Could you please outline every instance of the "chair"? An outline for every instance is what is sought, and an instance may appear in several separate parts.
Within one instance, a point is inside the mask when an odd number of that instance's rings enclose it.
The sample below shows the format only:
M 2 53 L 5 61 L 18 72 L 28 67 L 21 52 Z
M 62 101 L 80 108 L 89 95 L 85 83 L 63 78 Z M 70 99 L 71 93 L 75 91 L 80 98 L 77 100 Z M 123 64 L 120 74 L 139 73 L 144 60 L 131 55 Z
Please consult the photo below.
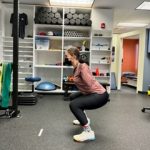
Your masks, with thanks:
M 25 81 L 33 83 L 32 84 L 32 93 L 34 93 L 34 82 L 37 82 L 41 80 L 41 78 L 39 77 L 27 77 L 26 76 Z

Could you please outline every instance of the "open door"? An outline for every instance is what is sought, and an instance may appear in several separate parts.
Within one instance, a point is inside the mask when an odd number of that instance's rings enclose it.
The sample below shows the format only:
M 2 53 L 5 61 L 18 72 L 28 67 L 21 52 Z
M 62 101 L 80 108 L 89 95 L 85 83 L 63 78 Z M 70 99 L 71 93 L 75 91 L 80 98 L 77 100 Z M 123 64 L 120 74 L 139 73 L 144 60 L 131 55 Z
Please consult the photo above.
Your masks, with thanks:
M 131 37 L 127 37 L 123 39 L 123 56 L 122 61 L 121 78 L 121 85 L 123 85 L 136 88 L 137 86 L 137 79 L 138 67 L 138 63 L 139 47 L 139 36 L 133 36 Z

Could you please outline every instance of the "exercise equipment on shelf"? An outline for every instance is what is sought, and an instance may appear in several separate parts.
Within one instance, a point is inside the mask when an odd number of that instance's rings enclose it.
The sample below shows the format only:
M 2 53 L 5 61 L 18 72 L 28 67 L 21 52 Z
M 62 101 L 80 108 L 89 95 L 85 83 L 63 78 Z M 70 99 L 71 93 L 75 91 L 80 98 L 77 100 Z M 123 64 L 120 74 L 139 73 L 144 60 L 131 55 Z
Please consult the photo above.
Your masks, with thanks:
M 58 9 L 55 7 L 38 7 L 36 11 L 35 20 L 34 18 L 35 23 L 42 24 L 56 24 L 61 25 L 63 23 L 62 18 L 63 18 L 63 14 L 62 9 Z

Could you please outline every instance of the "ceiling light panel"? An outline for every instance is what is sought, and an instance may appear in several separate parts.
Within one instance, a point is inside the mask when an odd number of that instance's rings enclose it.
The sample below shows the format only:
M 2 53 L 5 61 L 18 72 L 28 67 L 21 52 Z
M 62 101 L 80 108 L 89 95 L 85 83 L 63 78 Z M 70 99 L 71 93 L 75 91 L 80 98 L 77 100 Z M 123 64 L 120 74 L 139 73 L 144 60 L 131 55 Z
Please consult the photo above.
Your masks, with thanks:
M 136 8 L 137 9 L 146 10 L 150 10 L 150 2 L 144 1 L 141 5 Z
M 118 25 L 116 26 L 123 27 L 144 27 L 148 25 L 149 24 L 141 23 L 118 23 Z
M 56 6 L 65 6 L 63 7 L 67 6 L 66 7 L 70 6 L 77 7 L 92 7 L 93 1 L 95 0 L 48 0 L 50 1 L 50 5 L 54 6 L 58 5 Z

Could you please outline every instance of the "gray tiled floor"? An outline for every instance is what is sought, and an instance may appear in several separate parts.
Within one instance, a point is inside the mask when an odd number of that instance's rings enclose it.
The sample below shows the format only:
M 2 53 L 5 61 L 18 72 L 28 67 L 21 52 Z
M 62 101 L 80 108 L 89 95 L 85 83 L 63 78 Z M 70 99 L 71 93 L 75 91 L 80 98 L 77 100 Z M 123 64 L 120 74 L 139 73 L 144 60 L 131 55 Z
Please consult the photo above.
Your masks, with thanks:
M 21 112 L 22 118 L 6 119 L 0 119 L 0 150 L 84 150 L 82 149 L 89 150 L 150 150 L 150 113 L 142 113 L 140 109 L 144 106 L 150 105 L 150 97 L 146 95 L 136 94 L 134 89 L 124 88 L 124 90 L 118 91 L 112 91 L 110 97 L 111 101 L 107 105 L 102 108 L 95 110 L 87 111 L 88 116 L 91 118 L 91 126 L 96 134 L 96 140 L 92 142 L 81 143 L 77 143 L 72 140 L 72 136 L 75 134 L 80 133 L 81 129 L 80 127 L 74 126 L 72 125 L 72 121 L 74 118 L 70 111 L 68 106 L 69 102 L 63 100 L 63 95 L 44 95 L 35 106 L 18 106 Z M 44 129 L 41 137 L 38 136 L 40 129 Z

